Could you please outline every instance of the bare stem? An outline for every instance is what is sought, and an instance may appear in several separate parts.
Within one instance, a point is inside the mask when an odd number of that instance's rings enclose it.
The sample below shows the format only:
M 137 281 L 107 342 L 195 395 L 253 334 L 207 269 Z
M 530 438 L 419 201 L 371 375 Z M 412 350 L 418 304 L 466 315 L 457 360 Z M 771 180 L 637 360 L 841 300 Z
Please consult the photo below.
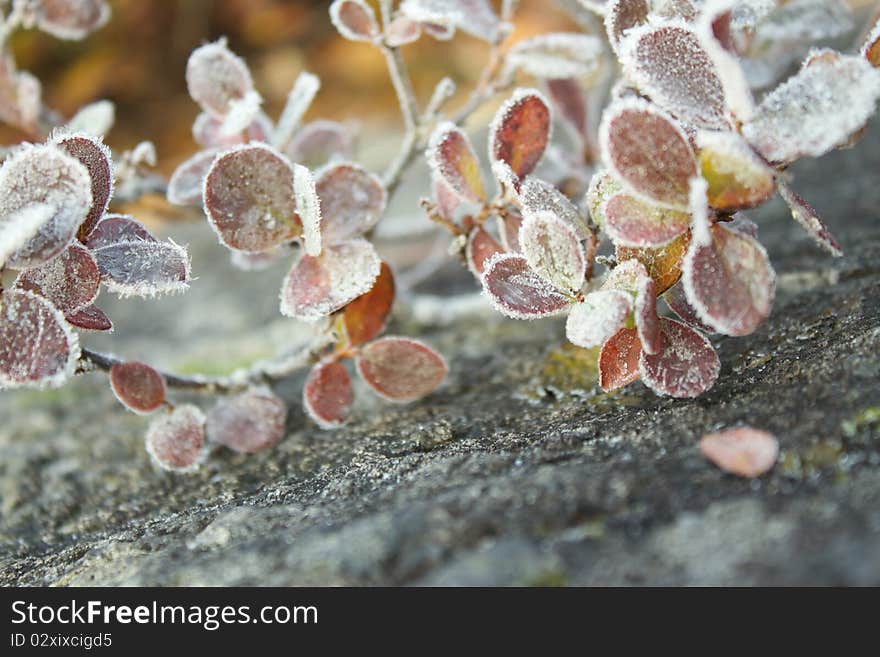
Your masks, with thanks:
M 385 57 L 390 76 L 400 105 L 404 123 L 405 133 L 398 153 L 387 169 L 382 178 L 390 196 L 400 183 L 403 172 L 409 164 L 415 155 L 418 138 L 418 131 L 421 123 L 418 105 L 409 75 L 399 49 L 382 45 L 381 49 Z

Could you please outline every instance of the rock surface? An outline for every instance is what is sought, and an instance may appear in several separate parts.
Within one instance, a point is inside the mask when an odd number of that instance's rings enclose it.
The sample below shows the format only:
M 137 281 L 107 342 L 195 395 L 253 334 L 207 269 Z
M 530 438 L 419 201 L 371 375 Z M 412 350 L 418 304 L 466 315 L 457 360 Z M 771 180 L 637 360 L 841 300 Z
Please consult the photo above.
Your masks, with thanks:
M 638 382 L 614 396 L 597 392 L 592 354 L 565 347 L 559 322 L 512 322 L 482 311 L 432 329 L 402 311 L 391 331 L 422 336 L 445 353 L 452 367 L 449 383 L 419 404 L 402 407 L 378 403 L 360 389 L 355 421 L 344 430 L 321 432 L 303 416 L 299 402 L 301 376 L 279 388 L 291 405 L 287 438 L 269 453 L 246 457 L 218 449 L 197 473 L 180 476 L 155 471 L 143 450 L 144 420 L 123 412 L 100 374 L 84 376 L 60 391 L 0 393 L 0 585 L 592 585 L 880 584 L 880 183 L 880 126 L 875 124 L 858 147 L 795 168 L 795 187 L 818 208 L 848 253 L 835 261 L 817 250 L 776 201 L 755 217 L 781 279 L 774 313 L 758 333 L 743 339 L 715 338 L 722 360 L 722 377 L 712 392 L 694 401 L 657 398 Z M 275 345 L 302 338 L 302 329 L 277 316 L 277 291 L 285 265 L 254 275 L 232 273 L 204 225 L 175 227 L 174 237 L 192 242 L 197 280 L 186 296 L 148 302 L 101 300 L 118 324 L 116 336 L 86 342 L 131 357 L 147 357 L 177 371 L 228 369 L 269 354 Z M 701 457 L 696 442 L 705 433 L 741 423 L 774 432 L 781 444 L 780 461 L 770 474 L 751 482 L 724 474 Z

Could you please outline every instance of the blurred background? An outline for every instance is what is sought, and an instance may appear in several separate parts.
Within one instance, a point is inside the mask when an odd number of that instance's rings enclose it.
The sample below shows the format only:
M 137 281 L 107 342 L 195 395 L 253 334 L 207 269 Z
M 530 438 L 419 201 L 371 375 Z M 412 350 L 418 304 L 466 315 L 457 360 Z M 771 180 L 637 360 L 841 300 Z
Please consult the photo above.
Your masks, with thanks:
M 323 87 L 305 119 L 326 118 L 357 123 L 360 135 L 371 135 L 370 144 L 361 144 L 366 166 L 382 168 L 385 154 L 393 155 L 401 126 L 397 105 L 381 54 L 372 45 L 348 41 L 339 36 L 328 17 L 329 2 L 302 0 L 109 0 L 114 14 L 108 24 L 81 42 L 62 41 L 34 30 L 16 34 L 12 44 L 20 69 L 30 71 L 43 82 L 46 103 L 68 117 L 85 104 L 104 98 L 116 102 L 117 121 L 106 140 L 117 153 L 143 140 L 153 141 L 158 149 L 160 171 L 169 175 L 177 164 L 196 151 L 189 127 L 199 111 L 187 94 L 184 73 L 189 52 L 202 43 L 226 36 L 233 51 L 247 59 L 269 115 L 276 118 L 297 75 L 304 69 L 320 75 Z M 486 58 L 487 44 L 460 32 L 452 41 L 440 42 L 426 36 L 404 50 L 420 100 L 424 103 L 438 80 L 448 75 L 458 83 L 462 97 L 478 77 Z M 516 39 L 544 31 L 578 29 L 552 1 L 523 0 L 517 22 Z M 23 136 L 5 126 L 0 126 L 0 143 L 19 141 Z M 393 140 L 383 148 L 381 140 Z

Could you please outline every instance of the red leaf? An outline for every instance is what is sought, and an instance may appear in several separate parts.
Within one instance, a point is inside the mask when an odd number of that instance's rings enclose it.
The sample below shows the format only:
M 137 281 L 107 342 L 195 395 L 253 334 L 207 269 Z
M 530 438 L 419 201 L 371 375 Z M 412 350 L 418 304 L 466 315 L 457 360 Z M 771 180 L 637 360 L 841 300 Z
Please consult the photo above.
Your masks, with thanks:
M 186 72 L 187 85 L 191 97 L 202 106 L 204 110 L 218 117 L 224 117 L 231 113 L 236 105 L 248 96 L 255 93 L 251 76 L 246 64 L 226 47 L 225 38 L 219 41 L 199 47 L 189 57 Z
M 777 181 L 777 188 L 780 195 L 790 208 L 793 217 L 809 234 L 814 241 L 835 257 L 839 257 L 843 255 L 842 249 L 837 241 L 824 224 L 814 209 L 790 187 L 781 181 Z
M 91 183 L 92 205 L 85 220 L 79 229 L 78 235 L 81 239 L 90 232 L 105 213 L 109 204 L 113 187 L 113 177 L 111 157 L 109 149 L 99 140 L 83 134 L 59 137 L 55 141 L 63 150 L 83 164 L 89 172 Z
M 698 174 L 696 159 L 686 136 L 672 118 L 657 108 L 641 100 L 631 99 L 616 103 L 606 111 L 600 129 L 600 140 L 604 150 L 604 159 L 617 178 L 628 186 L 632 192 L 648 199 L 678 209 L 687 209 L 689 196 L 689 181 Z
M 699 441 L 700 452 L 710 461 L 723 470 L 741 477 L 754 478 L 762 475 L 772 469 L 778 459 L 779 449 L 778 440 L 769 433 L 749 427 L 737 427 L 706 435 Z
M 714 329 L 708 326 L 700 320 L 697 312 L 689 302 L 685 293 L 683 284 L 679 283 L 671 287 L 663 296 L 669 308 L 684 322 L 690 326 L 697 329 L 702 332 L 708 334 L 715 333 Z
M 296 211 L 293 189 L 294 177 L 292 166 L 284 156 L 268 146 L 256 143 L 234 148 L 217 156 L 206 177 L 204 191 L 205 210 L 210 224 L 224 245 L 232 249 L 247 251 L 260 251 L 269 249 L 300 235 L 302 226 Z
M 180 472 L 188 472 L 196 468 L 204 458 L 204 431 L 205 417 L 201 410 L 192 405 L 177 406 L 171 413 L 159 415 L 152 422 L 146 434 L 146 448 L 155 463 L 163 469 Z
M 650 9 L 647 0 L 610 0 L 606 3 L 605 24 L 610 44 L 616 49 L 625 32 L 639 25 L 646 23 Z
M 549 106 L 540 92 L 528 89 L 519 89 L 513 95 L 499 110 L 490 127 L 490 155 L 492 159 L 504 162 L 510 167 L 516 177 L 520 180 L 532 172 L 540 160 L 549 141 L 551 116 Z
M 270 448 L 284 437 L 287 409 L 284 402 L 269 390 L 251 390 L 244 393 L 220 401 L 207 413 L 206 424 L 206 432 L 208 440 L 224 445 L 235 451 L 245 453 L 254 453 Z
M 633 247 L 657 247 L 668 243 L 689 229 L 691 217 L 685 212 L 660 207 L 647 203 L 627 194 L 619 193 L 609 198 L 603 209 L 605 220 L 605 230 L 615 244 Z
M 10 290 L 0 295 L 0 388 L 51 386 L 56 387 L 64 383 L 74 372 L 80 353 L 78 340 L 65 321 L 63 315 L 45 299 L 30 292 Z
M 95 306 L 89 306 L 65 316 L 66 321 L 70 324 L 81 329 L 97 331 L 111 331 L 113 328 L 113 324 L 107 315 L 99 308 Z
M 466 261 L 469 269 L 477 278 L 481 277 L 485 270 L 485 267 L 491 257 L 498 253 L 503 253 L 504 249 L 488 232 L 478 225 L 469 233 L 466 248 Z
M 642 379 L 646 385 L 658 394 L 679 398 L 689 398 L 698 396 L 712 387 L 720 372 L 720 362 L 716 353 L 710 342 L 695 330 L 676 320 L 660 318 L 660 328 L 663 339 L 663 348 L 658 354 L 650 355 L 643 351 L 640 356 L 639 367 Z
M 300 163 L 310 168 L 314 168 L 325 164 L 332 159 L 348 159 L 352 156 L 354 148 L 354 141 L 350 133 L 341 123 L 320 119 L 304 125 L 298 130 L 284 151 L 291 161 Z
M 383 331 L 392 309 L 395 296 L 395 281 L 391 270 L 387 263 L 382 262 L 380 273 L 369 292 L 360 296 L 345 306 L 342 317 L 348 344 L 354 346 L 363 344 L 373 339 Z
M 324 239 L 327 244 L 331 244 L 363 235 L 380 219 L 385 210 L 387 199 L 387 193 L 381 181 L 373 174 L 354 163 L 343 163 L 328 166 L 317 175 L 316 191 L 320 200 Z
M 138 414 L 148 414 L 157 410 L 164 404 L 166 397 L 166 383 L 164 377 L 152 367 L 142 362 L 115 363 L 111 368 L 109 377 L 112 389 L 118 400 L 130 410 Z
M 303 405 L 308 414 L 321 428 L 328 429 L 335 428 L 345 423 L 349 416 L 353 402 L 353 394 L 350 377 L 344 366 L 337 361 L 325 361 L 315 365 L 310 372 L 303 391 Z
M 550 284 L 563 291 L 577 293 L 584 284 L 587 264 L 585 251 L 572 225 L 547 210 L 536 213 L 526 214 L 520 229 L 519 242 L 523 254 L 532 270 Z
M 588 129 L 587 120 L 587 107 L 585 94 L 575 78 L 563 78 L 561 79 L 550 79 L 546 81 L 547 92 L 555 108 L 559 113 L 573 128 L 582 139 L 586 139 Z
M 641 346 L 636 329 L 632 328 L 622 328 L 605 342 L 601 349 L 599 357 L 599 383 L 603 390 L 610 391 L 623 387 L 637 380 L 640 375 L 638 364 L 641 351 Z
M 472 145 L 466 134 L 449 121 L 441 124 L 434 130 L 428 145 L 428 161 L 434 175 L 441 180 L 462 199 L 477 203 L 483 202 L 486 195 L 480 171 L 479 162 Z
M 640 279 L 636 296 L 634 311 L 636 326 L 643 349 L 650 354 L 657 354 L 662 349 L 662 338 L 660 330 L 656 304 L 657 304 L 656 285 L 650 277 L 646 276 Z
M 513 253 L 521 253 L 521 248 L 519 241 L 519 232 L 521 228 L 523 220 L 522 215 L 518 212 L 509 207 L 503 215 L 498 217 L 498 224 L 501 241 L 505 251 Z
M 30 291 L 47 299 L 66 316 L 92 304 L 98 296 L 100 281 L 100 273 L 95 259 L 87 249 L 78 244 L 74 243 L 54 259 L 36 268 L 23 271 L 16 280 L 15 288 Z
M 216 149 L 207 149 L 199 152 L 178 166 L 173 173 L 169 181 L 166 196 L 169 202 L 175 205 L 188 206 L 202 205 L 204 184 L 205 179 L 218 152 Z
M 371 289 L 380 272 L 381 262 L 372 245 L 363 238 L 338 243 L 324 248 L 321 255 L 317 257 L 303 255 L 288 273 L 283 285 L 281 295 L 281 311 L 284 315 L 314 322 L 339 310 Z
M 149 230 L 131 216 L 118 214 L 109 214 L 104 216 L 92 231 L 86 236 L 84 243 L 91 250 L 124 242 L 136 242 L 140 241 L 153 242 L 157 241 Z
M 484 290 L 495 308 L 504 315 L 517 319 L 533 319 L 549 316 L 564 311 L 573 302 L 573 298 L 548 283 L 530 268 L 525 258 L 519 255 L 506 253 L 493 256 L 486 265 L 482 280 Z
M 365 382 L 378 394 L 384 398 L 396 402 L 411 402 L 428 395 L 441 385 L 447 374 L 448 368 L 442 356 L 428 346 L 418 341 L 400 337 L 386 337 L 366 345 L 362 350 L 356 362 L 359 373 Z

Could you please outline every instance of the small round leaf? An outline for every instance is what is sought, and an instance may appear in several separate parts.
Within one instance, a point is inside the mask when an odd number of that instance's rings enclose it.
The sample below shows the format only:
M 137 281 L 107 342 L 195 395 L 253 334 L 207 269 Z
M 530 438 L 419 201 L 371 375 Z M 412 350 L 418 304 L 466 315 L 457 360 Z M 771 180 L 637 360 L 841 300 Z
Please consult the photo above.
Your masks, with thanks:
M 164 377 L 152 367 L 144 363 L 132 361 L 114 364 L 111 368 L 109 377 L 112 390 L 119 401 L 130 410 L 141 415 L 152 413 L 160 408 L 166 400 L 166 383 Z
M 287 414 L 287 408 L 284 402 L 269 390 L 252 390 L 220 401 L 206 414 L 206 433 L 208 440 L 224 445 L 235 451 L 245 453 L 255 453 L 270 448 L 284 437 Z
M 417 400 L 433 392 L 445 380 L 448 370 L 445 360 L 438 353 L 428 346 L 418 341 L 401 337 L 386 337 L 366 345 L 362 350 L 357 360 L 357 369 L 364 381 L 382 397 L 391 401 L 404 403 Z
M 197 406 L 187 404 L 176 407 L 172 412 L 158 416 L 152 421 L 146 435 L 146 448 L 154 463 L 165 470 L 180 472 L 193 471 L 201 462 L 205 455 L 204 445 L 205 433 L 205 416 Z
M 351 380 L 347 370 L 340 362 L 333 360 L 317 363 L 310 372 L 303 390 L 303 405 L 308 414 L 321 428 L 330 429 L 338 427 L 345 423 L 349 417 L 354 400 Z
M 710 342 L 702 335 L 682 322 L 666 318 L 660 318 L 660 328 L 663 339 L 662 349 L 656 354 L 650 355 L 643 350 L 640 357 L 639 366 L 642 379 L 646 385 L 658 394 L 679 398 L 689 398 L 696 397 L 710 389 L 716 381 L 720 371 L 720 362 L 716 353 Z

